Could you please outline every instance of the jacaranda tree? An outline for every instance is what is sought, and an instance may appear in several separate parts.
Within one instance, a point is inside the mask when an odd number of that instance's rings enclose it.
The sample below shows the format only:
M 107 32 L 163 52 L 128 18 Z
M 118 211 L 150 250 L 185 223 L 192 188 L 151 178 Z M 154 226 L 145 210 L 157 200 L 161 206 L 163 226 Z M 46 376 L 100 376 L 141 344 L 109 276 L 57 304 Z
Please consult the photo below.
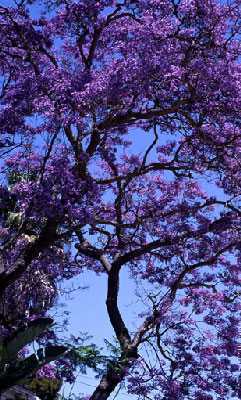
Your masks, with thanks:
M 18 334 L 17 349 L 41 335 L 47 346 L 51 343 L 47 329 L 46 316 L 56 297 L 59 282 L 91 270 L 107 278 L 107 294 L 103 299 L 119 348 L 115 355 L 106 362 L 101 379 L 89 400 L 105 400 L 122 382 L 139 399 L 194 400 L 241 399 L 241 391 L 239 349 L 241 247 L 240 171 L 241 155 L 241 0 L 99 0 L 69 0 L 45 4 L 22 2 L 0 7 L 0 45 L 1 91 L 0 103 L 1 165 L 1 263 L 0 282 L 2 343 L 10 343 Z M 122 270 L 129 270 L 129 278 L 142 287 L 145 304 L 139 318 L 139 328 L 132 332 L 118 306 L 119 277 Z M 62 354 L 66 349 L 51 346 L 52 358 L 42 360 L 43 364 Z M 28 339 L 21 341 L 21 329 L 32 329 L 38 327 Z M 12 373 L 6 360 L 0 381 L 6 383 L 6 373 Z M 21 379 L 34 373 L 40 365 L 36 365 L 21 374 Z M 26 356 L 21 355 L 19 363 L 26 363 Z M 79 320 L 80 329 L 84 330 L 84 321 Z M 141 152 L 139 142 L 147 147 Z

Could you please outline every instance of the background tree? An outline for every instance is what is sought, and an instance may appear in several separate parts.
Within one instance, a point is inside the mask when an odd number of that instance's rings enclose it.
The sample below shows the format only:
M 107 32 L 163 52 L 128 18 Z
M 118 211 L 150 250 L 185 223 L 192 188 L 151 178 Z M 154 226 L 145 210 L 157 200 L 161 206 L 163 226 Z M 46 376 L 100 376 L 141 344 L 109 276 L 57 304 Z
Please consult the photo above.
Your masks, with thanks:
M 109 360 L 99 383 L 91 396 L 90 400 L 107 399 L 120 383 L 126 382 L 130 394 L 136 394 L 139 399 L 190 399 L 207 400 L 241 397 L 237 341 L 239 336 L 240 306 L 240 80 L 240 1 L 185 0 L 87 1 L 53 3 L 51 12 L 32 18 L 34 7 L 23 2 L 13 7 L 0 7 L 1 35 L 0 62 L 2 82 L 0 125 L 2 153 L 3 198 L 11 202 L 11 214 L 2 218 L 0 296 L 8 309 L 14 306 L 14 320 L 21 322 L 27 309 L 32 319 L 50 307 L 55 285 L 64 278 L 74 277 L 88 269 L 106 275 L 107 285 L 106 304 L 107 312 L 119 346 L 119 355 Z M 139 329 L 130 331 L 118 306 L 119 278 L 122 269 L 129 269 L 130 279 L 139 282 L 146 291 L 146 304 L 140 316 Z M 3 312 L 2 327 L 6 329 L 5 336 L 16 327 L 7 322 L 6 328 Z M 142 140 L 147 142 L 145 151 L 140 153 L 136 144 Z M 151 357 L 144 356 L 146 347 Z

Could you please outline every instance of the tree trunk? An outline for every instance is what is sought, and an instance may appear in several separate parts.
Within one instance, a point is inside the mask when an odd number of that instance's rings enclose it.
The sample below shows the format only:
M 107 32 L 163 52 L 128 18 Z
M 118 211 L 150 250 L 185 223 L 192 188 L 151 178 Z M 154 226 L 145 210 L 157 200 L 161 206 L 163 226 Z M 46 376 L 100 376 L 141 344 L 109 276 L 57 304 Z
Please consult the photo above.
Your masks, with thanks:
M 125 375 L 125 370 L 127 366 L 122 366 L 120 370 L 117 372 L 114 371 L 114 367 L 112 366 L 113 367 L 109 367 L 107 373 L 102 377 L 100 382 L 99 384 L 90 398 L 90 400 L 106 400 L 115 389 L 118 385 L 123 379 Z M 119 365 L 118 368 L 120 368 Z

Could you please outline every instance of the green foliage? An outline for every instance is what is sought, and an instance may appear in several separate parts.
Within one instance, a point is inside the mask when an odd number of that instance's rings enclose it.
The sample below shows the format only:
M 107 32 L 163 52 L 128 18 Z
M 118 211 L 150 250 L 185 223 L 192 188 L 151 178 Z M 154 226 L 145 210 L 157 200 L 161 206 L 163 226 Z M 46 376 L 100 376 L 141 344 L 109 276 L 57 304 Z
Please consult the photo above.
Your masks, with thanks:
M 106 357 L 102 355 L 100 351 L 94 344 L 90 344 L 92 345 L 81 346 L 77 348 L 72 348 L 70 352 L 68 354 L 68 358 L 72 361 L 73 365 L 79 367 L 82 373 L 86 373 L 86 369 L 89 368 L 93 369 L 93 370 L 97 372 L 101 371 L 99 366 L 106 362 Z
M 19 352 L 26 346 L 35 340 L 52 325 L 53 321 L 51 318 L 40 318 L 31 322 L 30 322 L 28 326 L 15 332 L 10 338 L 6 339 L 0 343 L 0 389 L 6 389 L 19 383 L 25 384 L 27 380 L 35 374 L 37 370 L 44 365 L 54 361 L 68 352 L 68 348 L 64 346 L 48 346 L 37 351 L 36 354 L 31 354 L 29 357 L 21 359 L 19 356 Z M 52 387 L 49 383 L 49 395 L 54 392 L 55 388 L 57 391 L 57 381 Z M 42 384 L 47 386 L 47 382 L 41 382 L 39 390 L 41 390 Z M 54 399 L 53 395 L 52 397 L 45 397 L 44 400 Z
M 120 345 L 117 339 L 115 337 L 113 340 L 113 343 L 105 339 L 105 344 L 107 348 L 108 352 L 110 355 L 112 360 L 116 360 L 120 358 L 121 354 L 121 350 Z
M 28 344 L 32 342 L 41 334 L 48 328 L 50 327 L 53 322 L 52 318 L 40 318 L 34 321 L 29 324 L 27 328 L 23 329 L 19 329 L 14 335 L 6 340 L 2 344 L 0 348 L 0 363 L 8 363 L 17 358 L 19 351 L 25 347 Z
M 37 177 L 37 176 L 36 172 L 23 172 L 13 171 L 13 170 L 8 173 L 8 182 L 9 186 L 12 186 L 16 184 L 17 183 L 24 181 L 35 181 Z
M 53 400 L 57 398 L 59 390 L 60 390 L 62 382 L 58 379 L 49 379 L 43 378 L 39 379 L 35 378 L 30 383 L 26 385 L 27 388 L 33 392 L 42 400 Z
M 5 367 L 0 374 L 0 394 L 1 390 L 5 390 L 17 384 L 26 384 L 27 380 L 33 376 L 41 367 L 52 362 L 63 356 L 68 352 L 68 348 L 64 346 L 56 346 L 47 346 L 38 350 L 37 352 L 24 359 L 16 360 L 9 365 L 5 364 Z
M 20 212 L 9 212 L 7 215 L 7 225 L 12 228 L 16 228 L 20 226 L 22 219 L 22 213 Z

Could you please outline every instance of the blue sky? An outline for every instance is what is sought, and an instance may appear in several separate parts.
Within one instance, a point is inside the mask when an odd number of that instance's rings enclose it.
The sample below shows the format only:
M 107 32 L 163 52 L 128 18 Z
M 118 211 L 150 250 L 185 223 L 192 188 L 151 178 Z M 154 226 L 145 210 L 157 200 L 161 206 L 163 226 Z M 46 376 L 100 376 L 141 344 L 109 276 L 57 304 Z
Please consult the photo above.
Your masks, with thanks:
M 114 332 L 109 321 L 105 305 L 107 279 L 106 275 L 98 276 L 92 272 L 82 274 L 77 278 L 68 283 L 67 287 L 73 286 L 89 286 L 89 289 L 79 290 L 69 295 L 63 295 L 62 299 L 66 304 L 65 309 L 70 311 L 69 320 L 69 330 L 72 334 L 77 335 L 81 332 L 87 332 L 94 337 L 91 341 L 100 347 L 104 347 L 104 339 L 111 341 L 114 336 Z M 135 284 L 129 279 L 127 270 L 123 270 L 121 274 L 119 304 L 121 310 L 128 327 L 132 329 L 138 328 L 134 321 L 137 321 L 137 313 L 142 309 L 133 295 L 135 288 Z M 77 394 L 84 393 L 91 393 L 94 389 L 99 380 L 94 378 L 94 373 L 86 375 L 80 374 L 73 388 L 73 392 Z M 126 399 L 125 393 L 118 395 L 118 400 Z M 66 394 L 70 389 L 68 384 L 63 389 Z

